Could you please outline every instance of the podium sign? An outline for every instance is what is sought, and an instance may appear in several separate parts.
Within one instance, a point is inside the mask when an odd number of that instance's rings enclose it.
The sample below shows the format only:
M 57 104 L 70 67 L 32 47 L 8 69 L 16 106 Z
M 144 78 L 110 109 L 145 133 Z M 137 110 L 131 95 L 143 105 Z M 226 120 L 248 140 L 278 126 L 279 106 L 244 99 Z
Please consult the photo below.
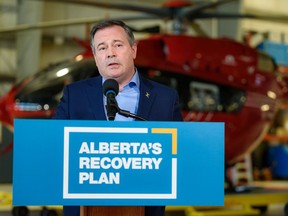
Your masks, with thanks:
M 63 120 L 34 120 L 16 119 L 15 122 L 13 185 L 13 205 L 20 205 L 114 205 L 123 205 L 127 206 L 140 205 L 201 205 L 218 206 L 224 204 L 224 123 L 167 122 L 142 122 L 138 121 L 126 122 Z

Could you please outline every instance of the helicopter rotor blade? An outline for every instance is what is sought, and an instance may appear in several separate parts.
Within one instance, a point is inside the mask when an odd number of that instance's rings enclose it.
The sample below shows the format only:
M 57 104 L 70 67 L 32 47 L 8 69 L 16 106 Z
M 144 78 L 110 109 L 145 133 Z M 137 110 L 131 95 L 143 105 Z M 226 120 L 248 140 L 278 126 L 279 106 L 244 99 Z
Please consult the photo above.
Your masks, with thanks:
M 164 8 L 148 6 L 142 6 L 134 4 L 134 5 L 130 3 L 122 3 L 104 2 L 98 1 L 80 0 L 82 1 L 76 0 L 61 0 L 63 1 L 55 0 L 33 0 L 35 1 L 52 2 L 63 3 L 61 4 L 66 3 L 77 4 L 85 6 L 91 6 L 103 8 L 114 9 L 127 11 L 131 11 L 142 12 L 156 16 L 158 16 L 162 18 L 169 17 L 170 13 L 170 12 L 169 8 Z
M 130 26 L 130 27 L 134 32 L 143 33 L 156 33 L 156 34 L 161 32 L 161 29 L 159 25 L 154 25 L 152 26 L 146 27 L 139 29 L 135 28 Z
M 244 14 L 239 14 L 217 13 L 202 13 L 197 15 L 197 18 L 202 19 L 209 19 L 213 18 L 222 19 L 254 19 L 266 21 L 270 21 L 286 23 L 287 25 L 288 17 L 288 16 L 282 15 L 264 15 L 248 14 L 242 13 Z
M 176 2 L 167 2 L 161 7 L 157 6 L 133 4 L 127 3 L 105 2 L 90 0 L 61 0 L 63 1 L 55 0 L 28 0 L 31 1 L 46 2 L 67 3 L 104 8 L 129 11 L 139 12 L 143 13 L 141 15 L 126 17 L 111 18 L 116 19 L 120 19 L 124 21 L 145 20 L 158 20 L 160 19 L 166 21 L 170 20 L 174 23 L 173 26 L 176 26 L 174 32 L 182 33 L 185 28 L 183 21 L 188 22 L 192 22 L 197 19 L 206 19 L 210 18 L 225 19 L 255 19 L 267 21 L 288 22 L 288 16 L 280 15 L 261 15 L 264 13 L 258 14 L 253 12 L 250 14 L 235 14 L 206 12 L 206 10 L 215 8 L 219 6 L 233 2 L 241 1 L 239 0 L 221 0 L 210 2 L 205 1 L 189 2 L 182 1 Z M 98 22 L 102 20 L 101 18 L 79 18 L 75 19 L 52 21 L 26 25 L 25 24 L 12 27 L 8 27 L 0 29 L 0 33 L 10 33 L 46 28 L 88 24 Z M 145 32 L 156 32 L 160 29 L 153 29 L 151 26 L 151 29 Z M 190 25 L 192 28 L 193 24 Z
M 74 19 L 62 20 L 52 21 L 42 22 L 34 24 L 28 24 L 18 25 L 13 27 L 1 28 L 0 31 L 1 34 L 8 33 L 20 32 L 24 31 L 41 29 L 46 28 L 51 28 L 67 26 L 88 24 L 100 22 L 101 21 L 105 19 L 97 18 L 95 18 L 91 17 L 93 18 L 88 18 L 78 19 L 80 18 Z M 125 21 L 145 20 L 158 19 L 160 18 L 149 15 L 141 15 L 143 16 L 120 17 L 116 17 L 112 19 L 119 19 Z
M 192 29 L 197 33 L 197 35 L 204 37 L 208 37 L 208 35 L 198 23 L 194 22 L 190 22 L 189 24 Z
M 212 2 L 200 2 L 197 4 L 193 5 L 189 7 L 183 8 L 178 15 L 180 17 L 185 18 L 189 17 L 190 19 L 197 18 L 198 18 L 198 15 L 202 13 L 204 11 L 208 9 L 211 9 L 219 6 L 225 4 L 232 2 L 238 1 L 240 0 L 218 0 L 220 1 Z

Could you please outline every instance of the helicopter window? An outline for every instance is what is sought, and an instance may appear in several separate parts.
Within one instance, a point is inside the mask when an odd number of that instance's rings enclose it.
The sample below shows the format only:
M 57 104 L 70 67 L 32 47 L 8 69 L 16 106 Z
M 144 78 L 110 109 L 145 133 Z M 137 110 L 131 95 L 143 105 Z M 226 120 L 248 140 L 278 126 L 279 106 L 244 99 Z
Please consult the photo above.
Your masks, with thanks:
M 211 84 L 207 84 L 198 82 L 191 82 L 189 87 L 190 93 L 190 99 L 188 102 L 188 106 L 190 110 L 203 111 L 212 111 L 217 110 L 217 108 L 219 100 L 219 91 L 217 86 Z
M 245 96 L 243 91 L 226 86 L 207 83 L 198 81 L 194 81 L 189 84 L 190 95 L 189 100 L 187 103 L 187 108 L 192 111 L 217 112 L 226 112 L 230 113 L 235 112 L 239 112 L 243 105 L 245 101 Z
M 222 87 L 221 96 L 222 100 L 222 104 L 223 104 L 226 106 L 224 107 L 226 112 L 239 112 L 243 105 L 246 100 L 246 97 L 243 91 L 241 91 L 241 90 L 228 87 Z
M 177 79 L 172 77 L 163 75 L 163 73 L 161 71 L 157 70 L 148 70 L 147 74 L 148 74 L 149 79 L 151 79 L 157 82 L 171 87 L 175 89 L 177 89 Z
M 19 92 L 16 96 L 17 103 L 16 104 L 16 109 L 24 111 L 37 111 L 50 109 L 54 109 L 58 104 L 61 97 L 64 86 L 72 82 L 83 79 L 89 78 L 95 76 L 99 74 L 96 67 L 93 59 L 80 62 L 73 62 L 61 64 L 56 67 L 50 67 L 40 73 L 35 75 L 34 79 Z M 63 68 L 67 68 L 69 72 L 64 74 L 63 76 L 56 76 L 57 72 L 61 71 Z M 31 106 L 32 103 L 35 106 Z
M 99 75 L 99 73 L 95 64 L 95 62 L 93 58 L 83 61 L 79 66 L 78 66 L 74 68 L 72 73 L 73 79 L 73 81 L 77 81 L 93 77 Z
M 23 111 L 33 111 L 48 110 L 57 106 L 58 102 L 57 98 L 55 98 L 55 94 L 56 96 L 58 92 L 61 92 L 64 85 L 63 83 L 53 83 L 55 84 L 51 85 L 45 87 L 34 89 L 34 91 L 22 91 L 17 95 L 16 104 L 16 109 Z M 35 104 L 32 107 L 31 104 Z
M 274 60 L 268 55 L 262 52 L 258 51 L 258 65 L 257 65 L 259 69 L 265 71 L 270 71 L 268 72 L 273 71 L 273 73 L 276 69 L 276 64 Z

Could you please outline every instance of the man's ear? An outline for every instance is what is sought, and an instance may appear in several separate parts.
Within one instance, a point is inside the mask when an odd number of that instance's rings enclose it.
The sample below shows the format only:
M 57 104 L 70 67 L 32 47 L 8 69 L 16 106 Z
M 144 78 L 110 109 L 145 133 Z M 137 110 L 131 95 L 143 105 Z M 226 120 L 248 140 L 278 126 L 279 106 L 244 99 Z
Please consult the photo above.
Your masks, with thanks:
M 136 58 L 137 54 L 137 43 L 135 42 L 132 47 L 133 51 L 134 51 L 133 58 L 134 60 Z

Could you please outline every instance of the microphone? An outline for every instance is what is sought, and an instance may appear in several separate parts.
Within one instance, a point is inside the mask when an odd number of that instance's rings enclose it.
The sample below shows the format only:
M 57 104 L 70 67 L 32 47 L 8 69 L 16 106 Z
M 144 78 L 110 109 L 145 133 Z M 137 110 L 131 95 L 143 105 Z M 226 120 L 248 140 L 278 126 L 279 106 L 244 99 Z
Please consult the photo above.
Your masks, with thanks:
M 136 119 L 144 121 L 147 121 L 143 117 L 133 114 L 128 111 L 120 109 L 117 102 L 116 97 L 119 92 L 119 85 L 117 81 L 113 79 L 107 79 L 103 84 L 102 90 L 104 95 L 106 96 L 107 102 L 106 108 L 108 120 L 112 120 L 112 122 L 115 118 L 117 112 L 118 114 L 126 117 L 130 117 Z
M 117 81 L 113 79 L 107 79 L 103 84 L 102 90 L 104 95 L 106 96 L 107 102 L 106 108 L 107 112 L 107 115 L 108 119 L 113 121 L 115 118 L 116 114 L 118 111 L 119 110 L 117 102 L 115 97 L 116 97 L 119 92 L 119 85 Z

